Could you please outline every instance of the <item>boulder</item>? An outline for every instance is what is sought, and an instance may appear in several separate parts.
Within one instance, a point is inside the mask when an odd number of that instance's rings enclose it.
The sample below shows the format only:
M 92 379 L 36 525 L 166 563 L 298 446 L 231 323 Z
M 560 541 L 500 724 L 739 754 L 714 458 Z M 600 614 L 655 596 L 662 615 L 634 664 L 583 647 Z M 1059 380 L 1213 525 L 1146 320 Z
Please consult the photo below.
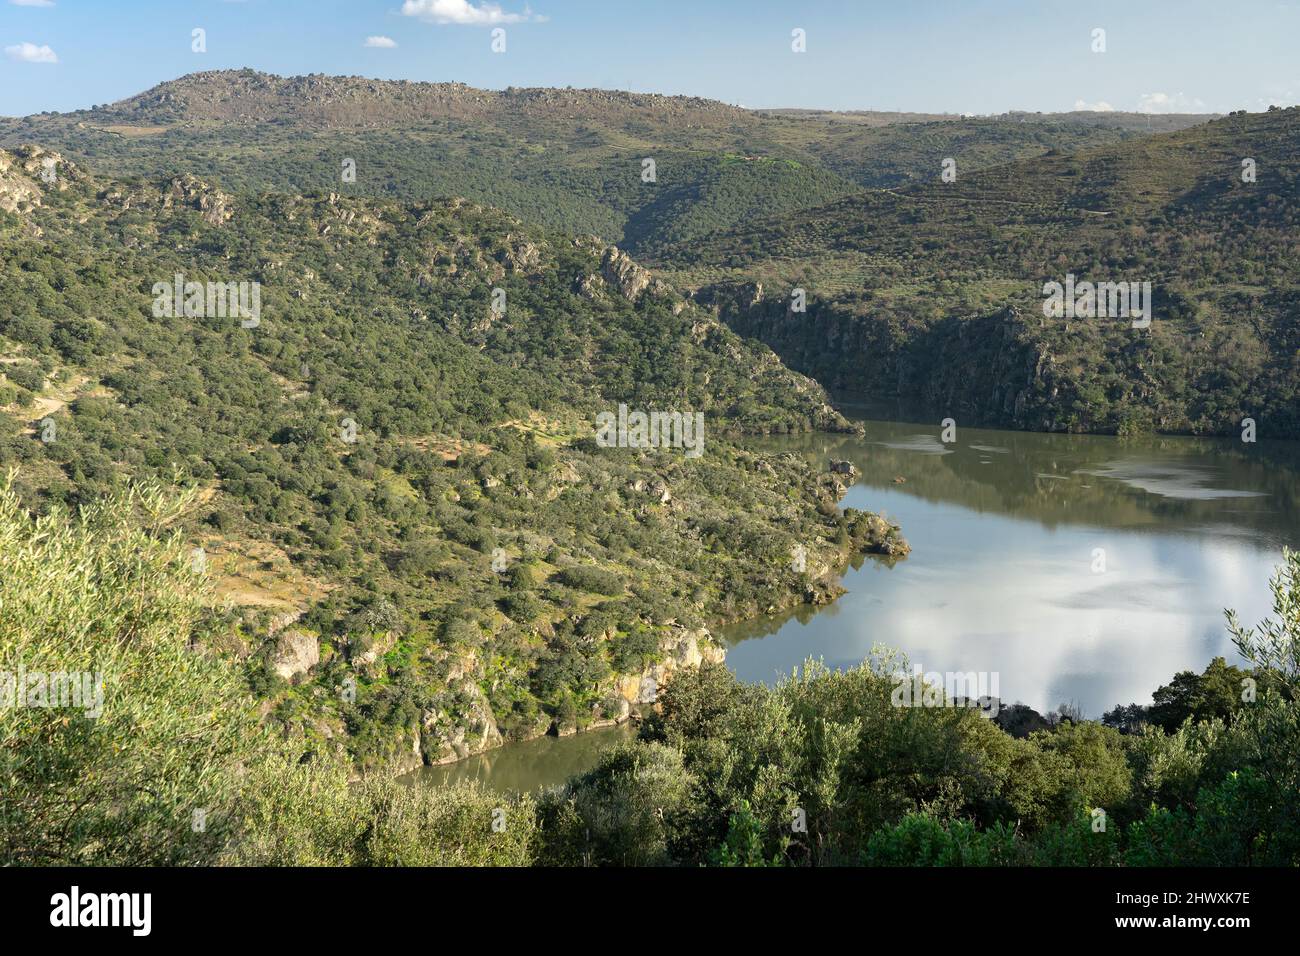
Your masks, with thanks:
M 575 281 L 574 292 L 589 301 L 598 301 L 602 296 L 600 276 L 590 275 L 579 276 Z
M 233 211 L 231 207 L 232 197 L 222 192 L 190 173 L 171 179 L 168 189 L 163 193 L 162 208 L 170 208 L 174 205 L 184 206 L 198 211 L 204 221 L 211 225 L 220 226 L 233 217 Z
M 508 271 L 516 273 L 528 273 L 536 270 L 541 260 L 541 250 L 525 236 L 515 233 L 511 233 L 506 236 L 505 247 L 497 255 L 498 260 Z
M 360 669 L 372 666 L 382 656 L 387 653 L 396 645 L 397 640 L 395 632 L 385 630 L 349 637 L 347 647 L 349 659 L 354 669 Z
M 277 638 L 269 659 L 269 665 L 274 673 L 287 680 L 292 680 L 307 672 L 320 661 L 320 650 L 317 638 L 312 634 L 299 630 L 285 630 Z

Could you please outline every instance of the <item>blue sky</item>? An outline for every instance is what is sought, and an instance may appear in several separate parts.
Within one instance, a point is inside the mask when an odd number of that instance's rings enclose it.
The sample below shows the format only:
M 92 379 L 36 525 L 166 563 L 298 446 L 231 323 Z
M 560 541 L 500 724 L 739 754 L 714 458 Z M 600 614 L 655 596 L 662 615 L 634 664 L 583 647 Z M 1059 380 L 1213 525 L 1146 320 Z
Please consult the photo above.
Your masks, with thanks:
M 0 0 L 0 116 L 71 110 L 124 98 L 161 82 L 197 70 L 249 67 L 279 74 L 321 73 L 464 83 L 487 88 L 566 85 L 702 95 L 744 105 L 992 113 L 1015 109 L 1052 111 L 1103 105 L 1126 110 L 1221 112 L 1300 102 L 1300 0 L 856 0 L 527 0 L 220 0 Z M 791 52 L 791 30 L 806 30 L 806 53 Z M 506 52 L 491 52 L 492 27 L 505 29 Z M 192 51 L 191 30 L 205 29 L 207 53 Z M 1105 29 L 1106 52 L 1092 52 L 1095 28 Z

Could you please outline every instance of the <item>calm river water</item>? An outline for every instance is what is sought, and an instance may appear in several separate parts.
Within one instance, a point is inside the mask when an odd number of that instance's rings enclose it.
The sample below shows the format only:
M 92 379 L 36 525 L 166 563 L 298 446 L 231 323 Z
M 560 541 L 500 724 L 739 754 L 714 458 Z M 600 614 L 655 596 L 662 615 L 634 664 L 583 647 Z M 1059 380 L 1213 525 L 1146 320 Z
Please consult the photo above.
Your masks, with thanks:
M 842 578 L 848 593 L 824 609 L 802 608 L 723 629 L 728 664 L 742 680 L 773 682 L 812 656 L 835 668 L 857 665 L 878 641 L 900 649 L 925 670 L 996 673 L 1000 697 L 1044 710 L 1069 702 L 1093 718 L 1118 703 L 1149 702 L 1152 691 L 1182 669 L 1201 670 L 1215 655 L 1237 660 L 1224 626 L 1223 609 L 1234 606 L 1248 626 L 1269 613 L 1268 577 L 1279 561 L 1283 545 L 1300 546 L 1300 443 L 1157 437 L 1126 439 L 958 428 L 956 442 L 944 444 L 939 426 L 866 420 L 866 437 L 817 434 L 755 440 L 754 447 L 853 462 L 861 473 L 842 504 L 886 514 L 900 524 L 913 552 L 891 567 L 870 557 L 856 562 Z M 431 783 L 474 776 L 500 789 L 526 789 L 555 783 L 594 764 L 602 748 L 624 738 L 622 733 L 600 732 L 566 739 L 518 744 L 456 765 L 424 771 Z

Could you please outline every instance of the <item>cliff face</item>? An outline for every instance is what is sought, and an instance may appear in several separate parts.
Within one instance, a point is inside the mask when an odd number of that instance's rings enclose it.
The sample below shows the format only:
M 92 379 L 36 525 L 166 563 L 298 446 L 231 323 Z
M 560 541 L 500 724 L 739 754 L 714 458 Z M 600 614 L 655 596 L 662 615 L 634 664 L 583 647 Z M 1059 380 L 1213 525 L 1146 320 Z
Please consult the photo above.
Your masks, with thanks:
M 409 746 L 394 754 L 389 768 L 399 773 L 423 766 L 450 763 L 505 744 L 489 701 L 477 682 L 485 677 L 476 654 L 461 655 L 452 671 L 451 706 L 425 711 L 418 725 L 411 727 Z M 654 708 L 658 694 L 681 670 L 724 661 L 725 652 L 706 628 L 691 629 L 670 624 L 663 629 L 658 660 L 646 665 L 640 672 L 612 676 L 605 684 L 602 700 L 580 721 L 539 719 L 528 738 L 551 732 L 564 736 L 583 730 L 615 724 L 646 715 Z
M 9 151 L 0 150 L 0 210 L 24 217 L 43 205 L 43 194 L 48 191 L 61 191 L 66 189 L 69 181 L 81 178 L 78 169 L 57 152 L 33 145 L 23 145 Z M 28 222 L 29 227 L 39 232 L 38 228 Z
M 701 290 L 696 299 L 715 308 L 723 322 L 742 336 L 756 338 L 771 347 L 786 365 L 811 377 L 837 396 L 900 399 L 972 423 L 1051 432 L 1066 427 L 1065 419 L 1053 409 L 1063 391 L 1049 345 L 1036 339 L 1033 328 L 1015 306 L 985 314 L 924 324 L 900 325 L 829 305 L 810 305 L 806 313 L 791 314 L 785 298 L 765 299 L 761 286 L 749 285 Z
M 1055 406 L 1060 391 L 1050 350 L 1045 343 L 1036 342 L 1016 307 L 1009 307 L 998 312 L 968 320 L 950 320 L 936 324 L 904 354 L 899 373 L 899 394 L 916 396 L 925 406 L 949 411 L 951 415 L 1023 429 L 1046 431 L 1058 430 L 1065 425 Z
M 1257 350 L 1204 336 L 1188 341 L 1175 322 L 1156 323 L 1150 334 L 1134 332 L 1126 322 L 1107 320 L 1045 320 L 1033 302 L 1009 305 L 981 314 L 908 321 L 857 310 L 850 304 L 809 304 L 807 313 L 791 314 L 784 298 L 766 299 L 751 284 L 700 289 L 695 300 L 712 307 L 727 326 L 772 348 L 785 365 L 812 378 L 841 400 L 869 399 L 900 403 L 936 422 L 950 416 L 963 424 L 1047 432 L 1237 434 L 1242 417 L 1267 415 L 1275 437 L 1295 437 L 1300 431 L 1293 404 L 1286 398 L 1288 373 L 1280 368 L 1271 372 Z M 1284 330 L 1274 337 L 1294 355 L 1294 331 Z
M 659 691 L 681 670 L 700 667 L 704 663 L 721 664 L 725 657 L 725 652 L 706 628 L 692 630 L 674 626 L 665 635 L 661 645 L 661 660 L 645 667 L 640 674 L 623 675 L 614 681 L 612 692 L 603 704 L 606 721 L 620 722 L 631 716 L 640 716 L 655 705 Z

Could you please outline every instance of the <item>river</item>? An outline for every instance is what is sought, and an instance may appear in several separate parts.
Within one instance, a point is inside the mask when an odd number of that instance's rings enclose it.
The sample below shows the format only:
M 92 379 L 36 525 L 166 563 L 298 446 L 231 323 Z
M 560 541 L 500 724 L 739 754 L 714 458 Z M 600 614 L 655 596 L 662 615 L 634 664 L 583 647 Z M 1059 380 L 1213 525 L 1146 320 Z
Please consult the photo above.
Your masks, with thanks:
M 751 447 L 802 454 L 823 464 L 834 458 L 851 461 L 860 473 L 841 504 L 885 514 L 900 524 L 913 552 L 893 565 L 870 558 L 858 558 L 842 577 L 847 593 L 826 608 L 803 607 L 721 629 L 729 666 L 742 680 L 772 682 L 812 657 L 832 667 L 853 667 L 879 642 L 898 648 L 925 671 L 986 673 L 1004 702 L 1022 702 L 1042 712 L 1065 702 L 1094 718 L 1116 704 L 1149 703 L 1152 691 L 1183 669 L 1202 670 L 1215 655 L 1238 661 L 1224 625 L 1224 608 L 1234 607 L 1248 626 L 1270 613 L 1268 577 L 1279 562 L 1283 545 L 1300 546 L 1300 443 L 1166 437 L 1118 438 L 959 428 L 954 442 L 942 442 L 940 426 L 864 420 L 865 437 L 817 434 L 751 440 Z M 502 790 L 551 785 L 594 764 L 601 750 L 625 735 L 607 732 L 519 745 L 424 773 L 432 783 L 474 777 Z

